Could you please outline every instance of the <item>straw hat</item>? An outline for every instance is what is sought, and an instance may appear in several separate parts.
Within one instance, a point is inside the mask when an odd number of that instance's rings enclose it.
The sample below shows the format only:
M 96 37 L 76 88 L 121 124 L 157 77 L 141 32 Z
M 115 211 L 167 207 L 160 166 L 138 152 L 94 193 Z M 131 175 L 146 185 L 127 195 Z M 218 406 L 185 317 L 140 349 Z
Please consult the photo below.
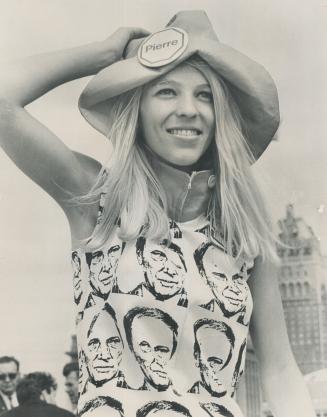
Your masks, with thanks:
M 240 109 L 245 124 L 244 129 L 245 136 L 255 158 L 259 158 L 270 142 L 275 134 L 279 124 L 279 112 L 278 97 L 276 87 L 270 75 L 262 66 L 238 51 L 220 42 L 205 12 L 198 10 L 178 12 L 169 22 L 165 28 L 145 38 L 131 40 L 126 49 L 125 58 L 105 68 L 92 78 L 82 93 L 79 100 L 79 107 L 82 114 L 90 124 L 103 134 L 107 136 L 112 125 L 111 110 L 116 96 L 132 89 L 143 85 L 165 74 L 195 54 L 203 59 L 218 74 L 223 78 Z

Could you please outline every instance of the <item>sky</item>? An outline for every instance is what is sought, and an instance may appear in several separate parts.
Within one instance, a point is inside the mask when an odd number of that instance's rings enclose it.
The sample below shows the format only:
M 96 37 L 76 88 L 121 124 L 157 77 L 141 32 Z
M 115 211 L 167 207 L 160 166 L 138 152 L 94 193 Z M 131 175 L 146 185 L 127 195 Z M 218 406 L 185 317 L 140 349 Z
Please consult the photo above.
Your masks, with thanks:
M 228 44 L 253 58 L 265 66 L 274 78 L 279 92 L 281 121 L 278 137 L 254 166 L 253 170 L 264 192 L 275 223 L 285 214 L 285 206 L 290 203 L 294 205 L 296 215 L 304 218 L 321 241 L 323 252 L 327 254 L 327 183 L 326 179 L 327 151 L 326 135 L 327 131 L 326 103 L 327 95 L 327 0 L 91 0 L 0 0 L 0 62 L 59 49 L 68 48 L 104 39 L 120 26 L 140 26 L 152 31 L 158 30 L 168 22 L 175 12 L 185 9 L 204 9 L 209 16 L 221 42 Z M 0 354 L 13 354 L 21 360 L 23 372 L 38 370 L 50 370 L 61 383 L 61 369 L 68 359 L 64 352 L 70 348 L 70 336 L 74 331 L 71 278 L 69 258 L 70 240 L 67 221 L 57 204 L 19 171 L 4 154 L 0 152 L 0 228 L 1 332 Z M 60 87 L 30 105 L 29 110 L 69 146 L 102 161 L 108 153 L 107 141 L 93 130 L 80 115 L 77 106 L 78 97 L 89 79 L 81 79 Z M 58 398 L 61 405 L 66 405 L 67 400 L 61 387 Z

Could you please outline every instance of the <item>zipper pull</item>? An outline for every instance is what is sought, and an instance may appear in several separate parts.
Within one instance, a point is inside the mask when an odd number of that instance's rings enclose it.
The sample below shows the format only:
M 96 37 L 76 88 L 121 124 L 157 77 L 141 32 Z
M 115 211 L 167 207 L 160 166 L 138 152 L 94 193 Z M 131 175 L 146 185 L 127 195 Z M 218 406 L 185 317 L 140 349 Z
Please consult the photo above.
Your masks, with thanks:
M 190 174 L 192 175 L 190 176 L 188 185 L 187 189 L 190 190 L 192 186 L 192 180 L 195 175 L 196 175 L 196 171 L 194 171 Z

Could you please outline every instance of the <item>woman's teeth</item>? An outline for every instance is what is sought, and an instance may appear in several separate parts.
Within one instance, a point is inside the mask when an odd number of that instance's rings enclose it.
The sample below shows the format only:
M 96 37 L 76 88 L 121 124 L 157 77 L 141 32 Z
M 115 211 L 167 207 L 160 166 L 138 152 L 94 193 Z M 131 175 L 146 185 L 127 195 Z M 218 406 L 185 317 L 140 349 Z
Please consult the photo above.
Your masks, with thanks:
M 196 136 L 200 134 L 200 133 L 198 130 L 194 129 L 168 129 L 168 132 L 171 134 L 179 136 Z

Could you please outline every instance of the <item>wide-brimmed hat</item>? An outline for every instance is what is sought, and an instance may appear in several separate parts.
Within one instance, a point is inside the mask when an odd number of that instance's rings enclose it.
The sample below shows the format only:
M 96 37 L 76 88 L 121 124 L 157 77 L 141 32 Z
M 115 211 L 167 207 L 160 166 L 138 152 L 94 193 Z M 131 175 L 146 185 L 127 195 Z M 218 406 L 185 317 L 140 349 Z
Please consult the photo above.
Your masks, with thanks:
M 116 96 L 152 81 L 168 72 L 195 54 L 206 62 L 226 83 L 231 93 L 238 105 L 244 122 L 244 133 L 253 155 L 257 159 L 267 147 L 277 130 L 279 123 L 279 110 L 277 90 L 274 82 L 270 75 L 262 66 L 238 51 L 220 42 L 205 12 L 198 10 L 178 12 L 169 22 L 165 28 L 145 38 L 131 40 L 126 49 L 125 58 L 105 68 L 92 78 L 82 93 L 79 100 L 79 107 L 82 114 L 91 125 L 107 137 L 112 124 L 111 110 Z

